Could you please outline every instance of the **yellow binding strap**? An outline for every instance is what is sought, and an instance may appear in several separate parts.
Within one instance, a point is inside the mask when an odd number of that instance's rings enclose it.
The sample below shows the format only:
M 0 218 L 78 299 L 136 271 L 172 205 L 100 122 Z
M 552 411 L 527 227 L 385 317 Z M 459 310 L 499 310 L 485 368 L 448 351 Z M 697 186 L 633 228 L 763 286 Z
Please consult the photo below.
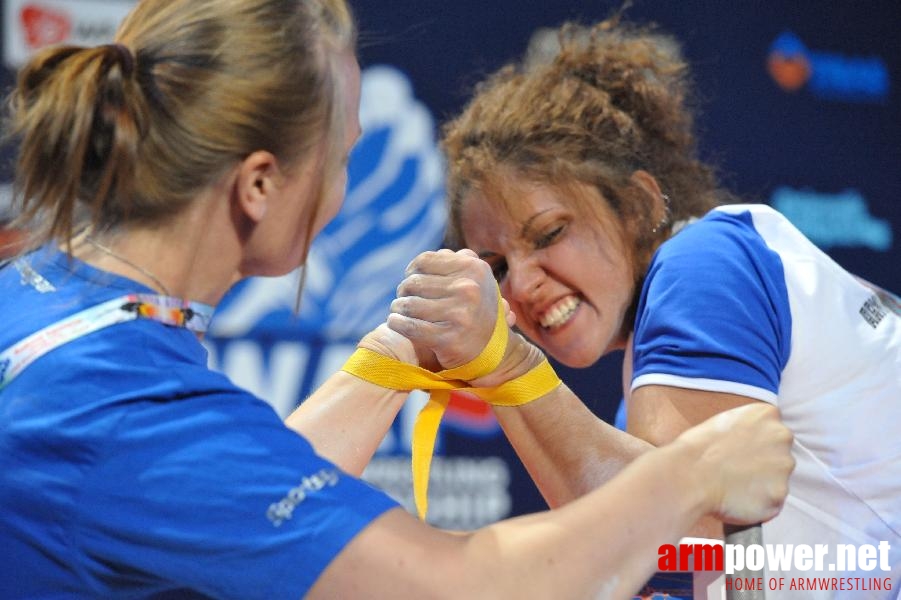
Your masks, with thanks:
M 468 392 L 491 404 L 505 406 L 518 406 L 532 401 L 550 392 L 561 384 L 560 380 L 546 359 L 523 375 L 493 388 L 472 388 L 466 382 L 489 374 L 497 368 L 505 354 L 509 335 L 501 297 L 498 292 L 498 315 L 491 338 L 481 353 L 471 361 L 461 366 L 437 372 L 432 372 L 417 366 L 408 364 L 366 349 L 357 349 L 341 369 L 364 380 L 389 389 L 408 391 L 417 389 L 430 392 L 429 400 L 420 412 L 414 425 L 412 444 L 412 466 L 414 501 L 419 518 L 425 520 L 428 504 L 427 494 L 431 461 L 440 423 L 453 390 Z

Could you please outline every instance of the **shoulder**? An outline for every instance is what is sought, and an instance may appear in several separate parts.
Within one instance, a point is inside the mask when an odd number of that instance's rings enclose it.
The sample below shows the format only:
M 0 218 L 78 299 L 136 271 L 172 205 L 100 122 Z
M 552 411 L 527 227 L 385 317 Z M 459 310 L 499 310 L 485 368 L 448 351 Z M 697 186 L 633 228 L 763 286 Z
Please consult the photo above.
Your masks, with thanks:
M 778 221 L 784 218 L 769 207 L 762 205 L 731 205 L 713 209 L 702 218 L 687 225 L 662 245 L 658 251 L 655 262 L 675 260 L 686 255 L 706 257 L 727 257 L 736 253 L 741 249 L 756 246 L 761 250 L 767 249 L 766 228 L 773 216 Z
M 647 273 L 636 310 L 633 353 L 635 381 L 646 383 L 647 375 L 664 373 L 692 380 L 692 387 L 702 380 L 733 381 L 767 390 L 771 396 L 778 387 L 779 377 L 790 353 L 792 320 L 782 257 L 770 247 L 758 227 L 757 214 L 769 219 L 772 208 L 747 205 L 714 210 L 702 219 L 686 227 L 660 248 Z M 734 391 L 734 387 L 708 387 L 710 391 Z
M 687 226 L 662 245 L 655 254 L 646 274 L 643 295 L 654 294 L 662 290 L 681 289 L 698 292 L 719 289 L 731 295 L 749 286 L 765 288 L 766 294 L 784 294 L 784 262 L 779 250 L 771 244 L 773 225 L 781 226 L 785 218 L 765 205 L 735 205 L 715 209 L 699 220 Z

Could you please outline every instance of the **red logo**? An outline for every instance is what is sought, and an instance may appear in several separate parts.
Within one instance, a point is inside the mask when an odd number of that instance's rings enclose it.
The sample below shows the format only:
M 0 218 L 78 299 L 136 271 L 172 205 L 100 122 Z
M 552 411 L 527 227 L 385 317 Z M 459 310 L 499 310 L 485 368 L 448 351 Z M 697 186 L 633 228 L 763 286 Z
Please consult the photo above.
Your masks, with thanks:
M 72 27 L 71 21 L 68 14 L 32 4 L 26 6 L 21 10 L 20 17 L 25 36 L 26 43 L 29 48 L 34 49 L 61 43 L 69 37 Z
M 467 433 L 489 435 L 495 434 L 500 431 L 500 427 L 489 405 L 485 402 L 467 393 L 455 391 L 451 393 L 451 400 L 445 413 L 443 423 L 448 426 Z

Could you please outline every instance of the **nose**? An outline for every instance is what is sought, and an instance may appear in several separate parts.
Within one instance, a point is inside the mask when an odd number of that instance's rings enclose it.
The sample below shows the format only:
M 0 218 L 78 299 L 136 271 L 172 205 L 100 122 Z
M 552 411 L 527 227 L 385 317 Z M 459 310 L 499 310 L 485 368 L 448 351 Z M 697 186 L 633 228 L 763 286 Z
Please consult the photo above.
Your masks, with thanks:
M 507 273 L 502 286 L 504 296 L 518 303 L 528 302 L 532 300 L 546 277 L 545 271 L 534 257 L 507 257 Z

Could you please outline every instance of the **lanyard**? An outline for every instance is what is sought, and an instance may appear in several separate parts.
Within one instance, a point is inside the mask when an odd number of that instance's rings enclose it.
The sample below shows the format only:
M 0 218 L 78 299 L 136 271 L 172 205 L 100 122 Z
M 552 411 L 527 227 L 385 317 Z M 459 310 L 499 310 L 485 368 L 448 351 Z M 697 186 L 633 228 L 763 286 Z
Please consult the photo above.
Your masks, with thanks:
M 140 319 L 148 319 L 172 326 L 185 328 L 196 333 L 205 333 L 214 310 L 212 306 L 171 297 L 149 294 L 128 294 L 91 307 L 54 323 L 26 337 L 0 354 L 0 391 L 33 362 L 48 352 L 80 337 L 114 324 Z

